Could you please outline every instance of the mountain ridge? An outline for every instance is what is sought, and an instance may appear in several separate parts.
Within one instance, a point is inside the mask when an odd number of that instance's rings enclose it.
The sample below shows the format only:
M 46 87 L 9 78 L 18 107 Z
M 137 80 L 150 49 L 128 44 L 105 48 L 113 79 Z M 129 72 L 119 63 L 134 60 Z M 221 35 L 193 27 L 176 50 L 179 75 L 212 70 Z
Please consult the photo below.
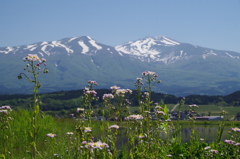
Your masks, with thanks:
M 134 88 L 133 83 L 136 78 L 141 76 L 141 72 L 148 70 L 156 72 L 163 83 L 155 88 L 158 91 L 169 94 L 184 96 L 189 94 L 224 95 L 235 91 L 240 90 L 240 84 L 239 80 L 240 76 L 239 67 L 240 53 L 229 51 L 216 50 L 177 41 L 165 36 L 147 37 L 134 41 L 130 41 L 114 47 L 103 44 L 95 40 L 89 36 L 83 36 L 79 37 L 72 37 L 54 41 L 31 43 L 33 44 L 10 47 L 0 47 L 0 56 L 2 60 L 0 64 L 1 69 L 0 73 L 5 75 L 0 80 L 0 93 L 17 91 L 18 92 L 26 92 L 31 90 L 28 83 L 23 81 L 17 81 L 15 78 L 19 71 L 24 71 L 18 68 L 25 65 L 19 60 L 28 54 L 33 53 L 38 55 L 47 59 L 50 74 L 46 78 L 40 77 L 43 82 L 43 92 L 77 89 L 81 89 L 87 80 L 94 80 L 99 81 L 101 88 L 107 88 L 112 85 L 120 85 L 123 87 Z

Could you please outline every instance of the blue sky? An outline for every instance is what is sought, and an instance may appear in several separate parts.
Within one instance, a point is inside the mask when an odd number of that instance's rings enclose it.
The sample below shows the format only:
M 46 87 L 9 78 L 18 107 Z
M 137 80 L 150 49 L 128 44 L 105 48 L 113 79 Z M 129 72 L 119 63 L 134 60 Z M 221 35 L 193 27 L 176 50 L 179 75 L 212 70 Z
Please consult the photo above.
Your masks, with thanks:
M 163 35 L 169 37 L 178 41 L 215 49 L 234 51 L 240 52 L 240 0 L 0 0 L 0 47 L 31 44 L 36 42 L 58 40 L 68 37 L 84 36 L 87 35 L 99 42 L 107 45 L 114 46 L 130 41 L 137 40 L 149 36 L 159 36 Z

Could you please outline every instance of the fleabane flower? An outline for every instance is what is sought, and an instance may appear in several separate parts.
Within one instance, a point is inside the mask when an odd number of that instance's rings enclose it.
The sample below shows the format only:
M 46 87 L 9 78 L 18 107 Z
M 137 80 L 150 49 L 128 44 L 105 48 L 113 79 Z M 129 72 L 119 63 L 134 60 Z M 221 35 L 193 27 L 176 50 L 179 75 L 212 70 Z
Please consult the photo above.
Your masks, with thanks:
M 91 132 L 92 130 L 92 128 L 90 127 L 85 127 L 84 130 L 84 132 Z
M 210 149 L 212 147 L 208 146 L 203 149 L 205 150 Z
M 126 120 L 138 120 L 143 119 L 143 116 L 141 115 L 131 115 L 127 117 L 126 116 Z
M 162 109 L 160 110 L 164 109 L 160 106 L 156 106 L 155 109 Z
M 233 144 L 236 146 L 240 146 L 240 143 L 235 143 L 237 144 Z
M 91 94 L 96 95 L 98 93 L 94 90 L 88 90 L 83 93 L 87 94 Z
M 154 72 L 148 71 L 142 72 L 142 75 L 145 76 L 150 75 L 154 77 L 158 77 L 158 75 Z
M 85 147 L 88 149 L 101 149 L 102 150 L 104 148 L 108 148 L 109 147 L 108 144 L 100 142 L 99 140 L 98 142 L 94 142 L 86 143 Z
M 8 110 L 0 110 L 0 113 L 8 114 Z
M 56 134 L 55 134 L 50 133 L 45 136 L 52 138 L 56 136 Z
M 133 90 L 127 89 L 117 89 L 116 92 L 116 94 L 121 94 L 130 93 L 131 95 L 132 91 Z
M 231 128 L 231 130 L 236 132 L 240 132 L 240 129 L 236 127 L 237 128 Z
M 104 94 L 103 96 L 103 100 L 106 99 L 113 99 L 114 98 L 113 94 L 109 93 L 110 94 Z
M 98 85 L 96 81 L 93 81 L 89 80 L 88 83 L 91 84 L 92 84 L 96 86 Z
M 208 151 L 215 154 L 218 154 L 218 151 L 213 149 L 212 149 Z
M 27 56 L 23 58 L 24 61 L 28 61 L 32 62 L 37 61 L 41 62 L 41 61 L 37 54 L 28 54 Z
M 146 135 L 140 134 L 138 137 L 142 139 L 148 137 Z
M 11 106 L 3 106 L 1 107 L 0 108 L 0 112 L 4 112 L 4 113 L 8 114 L 8 111 L 12 111 L 13 110 L 9 107 Z
M 117 125 L 112 125 L 107 128 L 109 129 L 114 128 L 115 129 L 119 129 L 119 126 Z
M 187 105 L 191 108 L 195 108 L 193 107 L 197 108 L 199 107 L 195 104 L 191 104 L 193 105 Z
M 119 87 L 117 87 L 116 85 L 109 88 L 112 90 L 116 90 L 121 88 Z
M 75 112 L 83 112 L 84 110 L 84 108 L 77 108 L 77 111 Z
M 235 144 L 236 142 L 232 140 L 224 140 L 225 143 L 230 144 Z
M 73 135 L 75 133 L 71 132 L 67 132 L 66 135 Z
M 162 111 L 156 111 L 156 114 L 167 115 Z

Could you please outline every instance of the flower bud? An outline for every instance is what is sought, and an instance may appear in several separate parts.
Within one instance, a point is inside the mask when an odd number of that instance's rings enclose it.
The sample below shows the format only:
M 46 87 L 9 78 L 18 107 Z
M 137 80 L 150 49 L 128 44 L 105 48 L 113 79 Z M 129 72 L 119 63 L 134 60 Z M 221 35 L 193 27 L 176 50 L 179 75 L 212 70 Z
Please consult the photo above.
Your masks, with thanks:
M 22 79 L 22 76 L 20 75 L 19 74 L 18 79 Z

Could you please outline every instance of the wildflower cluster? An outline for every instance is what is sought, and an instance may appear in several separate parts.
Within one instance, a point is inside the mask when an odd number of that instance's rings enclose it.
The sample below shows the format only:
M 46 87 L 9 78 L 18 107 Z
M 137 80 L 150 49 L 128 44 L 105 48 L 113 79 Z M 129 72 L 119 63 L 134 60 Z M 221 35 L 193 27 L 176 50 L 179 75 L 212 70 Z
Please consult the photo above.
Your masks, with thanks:
M 143 80 L 142 82 L 143 78 L 136 78 L 136 82 L 135 80 L 134 84 L 137 89 L 137 90 L 141 91 L 142 89 L 142 85 L 144 85 Z
M 8 114 L 10 113 L 8 112 L 13 110 L 9 107 L 11 106 L 3 106 L 1 107 L 0 108 L 0 113 Z
M 9 123 L 8 122 L 12 120 L 12 117 L 9 116 L 9 113 L 13 110 L 9 107 L 11 106 L 1 106 L 0 109 L 0 129 L 7 129 L 9 127 Z
M 161 81 L 156 79 L 158 76 L 155 72 L 147 71 L 143 72 L 142 71 L 143 78 L 142 76 L 143 81 L 145 81 L 149 86 L 150 84 L 151 83 L 152 83 L 152 87 L 155 83 L 160 83 Z
M 113 99 L 114 97 L 114 95 L 110 93 L 108 94 L 104 94 L 102 99 L 105 100 Z

